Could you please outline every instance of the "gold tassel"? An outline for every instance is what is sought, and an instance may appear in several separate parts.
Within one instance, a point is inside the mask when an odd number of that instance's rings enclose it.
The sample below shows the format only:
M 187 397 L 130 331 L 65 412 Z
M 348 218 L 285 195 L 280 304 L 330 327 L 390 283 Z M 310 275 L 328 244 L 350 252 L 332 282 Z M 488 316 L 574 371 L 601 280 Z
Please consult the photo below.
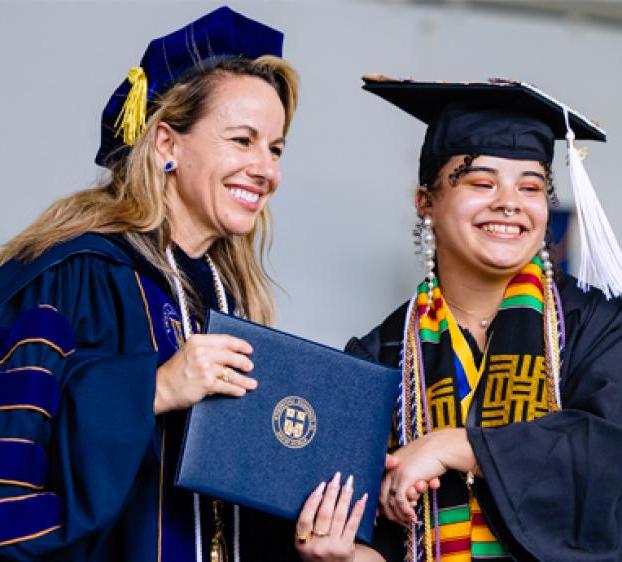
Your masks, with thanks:
M 131 67 L 128 73 L 128 77 L 131 87 L 121 111 L 116 120 L 114 126 L 116 130 L 115 139 L 123 130 L 123 140 L 126 145 L 133 146 L 144 130 L 146 121 L 147 103 L 147 77 L 141 66 Z
M 210 549 L 210 562 L 226 562 L 227 559 L 226 546 L 224 539 L 224 537 L 215 535 L 211 540 Z
M 213 500 L 212 504 L 213 510 L 213 520 L 214 528 L 210 545 L 210 562 L 227 562 L 228 560 L 226 540 L 224 534 L 224 523 L 222 519 L 222 501 L 218 500 Z

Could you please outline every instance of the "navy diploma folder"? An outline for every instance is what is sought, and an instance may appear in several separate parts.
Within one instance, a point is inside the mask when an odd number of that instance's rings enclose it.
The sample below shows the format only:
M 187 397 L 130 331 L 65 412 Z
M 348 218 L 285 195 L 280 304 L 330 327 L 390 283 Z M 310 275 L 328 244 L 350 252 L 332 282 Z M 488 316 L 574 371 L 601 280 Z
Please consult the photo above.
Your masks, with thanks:
M 320 482 L 330 480 L 336 471 L 342 472 L 342 482 L 351 473 L 354 477 L 354 501 L 367 492 L 370 496 L 356 537 L 363 542 L 371 541 L 393 411 L 400 380 L 399 370 L 373 363 L 331 348 L 216 311 L 209 311 L 206 332 L 228 334 L 247 340 L 253 348 L 252 360 L 255 365 L 251 375 L 258 380 L 258 388 L 240 399 L 221 396 L 210 397 L 193 406 L 189 415 L 175 484 L 187 489 L 294 520 L 307 497 Z

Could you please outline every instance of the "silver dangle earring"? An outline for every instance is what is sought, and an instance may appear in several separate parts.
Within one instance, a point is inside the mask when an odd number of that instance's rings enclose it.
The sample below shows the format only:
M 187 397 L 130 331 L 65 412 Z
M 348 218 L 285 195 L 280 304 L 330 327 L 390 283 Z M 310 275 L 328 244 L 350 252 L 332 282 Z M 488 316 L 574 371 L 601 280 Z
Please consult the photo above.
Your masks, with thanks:
M 162 169 L 164 173 L 168 173 L 176 169 L 177 167 L 177 162 L 174 160 L 169 160 L 164 164 Z
M 541 260 L 543 265 L 543 269 L 546 279 L 547 283 L 551 281 L 553 277 L 553 265 L 550 259 L 550 255 L 546 245 L 546 241 L 543 241 L 539 252 L 539 256 Z
M 422 250 L 425 261 L 425 277 L 427 284 L 427 305 L 429 311 L 432 308 L 434 300 L 435 274 L 435 237 L 433 229 L 433 221 L 431 216 L 427 215 L 423 217 L 421 229 L 421 238 Z

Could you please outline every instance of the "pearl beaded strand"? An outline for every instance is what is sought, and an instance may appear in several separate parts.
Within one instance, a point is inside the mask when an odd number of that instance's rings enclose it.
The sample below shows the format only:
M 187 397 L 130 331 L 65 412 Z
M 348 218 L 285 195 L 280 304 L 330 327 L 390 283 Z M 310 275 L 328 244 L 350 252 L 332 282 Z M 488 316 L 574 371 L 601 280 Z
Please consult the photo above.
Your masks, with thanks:
M 423 217 L 422 225 L 421 240 L 423 249 L 423 253 L 425 261 L 425 277 L 427 284 L 427 305 L 428 311 L 432 308 L 434 300 L 434 291 L 436 274 L 435 273 L 435 261 L 434 259 L 436 250 L 435 239 L 433 228 L 433 221 L 431 216 L 427 215 Z

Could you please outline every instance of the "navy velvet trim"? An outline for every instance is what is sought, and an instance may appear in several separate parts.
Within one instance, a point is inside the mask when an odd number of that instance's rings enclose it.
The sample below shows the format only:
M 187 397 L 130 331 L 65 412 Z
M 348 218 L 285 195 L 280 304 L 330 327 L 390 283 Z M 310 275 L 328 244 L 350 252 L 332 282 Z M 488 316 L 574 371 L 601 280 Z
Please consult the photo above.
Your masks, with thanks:
M 139 274 L 140 281 L 143 289 L 150 315 L 155 338 L 157 343 L 159 356 L 159 366 L 171 358 L 178 348 L 178 338 L 182 338 L 182 332 L 181 315 L 176 306 L 166 294 L 147 276 Z
M 174 476 L 179 455 L 180 440 L 185 423 L 185 412 L 170 412 L 164 417 L 166 430 L 162 437 L 163 466 L 161 496 L 162 505 L 161 518 L 161 562 L 191 562 L 195 561 L 194 538 L 193 502 L 192 494 L 186 490 L 173 488 Z M 181 340 L 181 317 L 178 310 L 169 297 L 147 276 L 139 274 L 140 279 L 151 318 L 159 354 L 159 364 L 165 363 L 175 352 Z
M 52 375 L 32 369 L 21 369 L 13 372 L 0 372 L 0 409 L 31 409 L 39 411 L 50 418 L 54 417 L 58 409 L 60 400 L 60 389 L 57 379 Z
M 11 326 L 0 351 L 0 362 L 6 361 L 13 351 L 22 344 L 31 343 L 40 343 L 50 346 L 64 356 L 72 352 L 75 348 L 75 337 L 69 324 L 62 314 L 52 307 L 48 306 L 40 306 L 27 310 L 18 316 Z
M 42 488 L 47 477 L 48 467 L 47 457 L 44 450 L 40 445 L 30 442 L 24 441 L 0 440 L 0 481 L 17 485 L 24 485 L 28 487 Z
M 61 516 L 61 503 L 59 497 L 51 493 L 41 493 L 0 500 L 0 546 L 37 537 L 60 526 L 62 521 Z

